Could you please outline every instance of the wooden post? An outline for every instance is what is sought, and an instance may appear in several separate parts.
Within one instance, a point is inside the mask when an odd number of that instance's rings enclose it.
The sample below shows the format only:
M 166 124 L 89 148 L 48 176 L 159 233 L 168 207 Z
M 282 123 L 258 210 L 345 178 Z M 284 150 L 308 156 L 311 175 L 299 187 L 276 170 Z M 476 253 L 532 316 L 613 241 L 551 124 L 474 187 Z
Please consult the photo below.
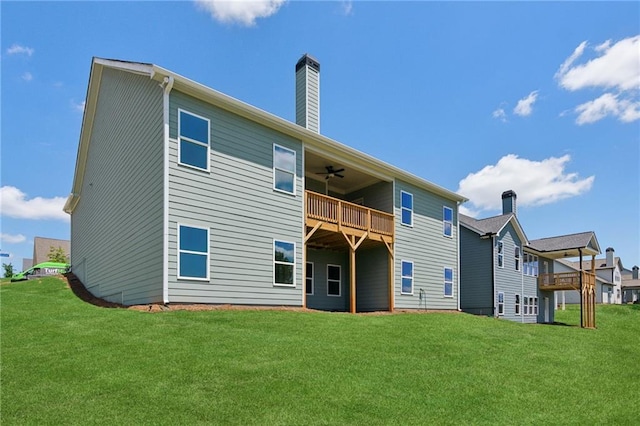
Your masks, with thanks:
M 579 277 L 580 291 L 580 307 L 581 327 L 584 328 L 585 326 L 584 316 L 584 312 L 585 296 L 583 286 L 583 262 L 582 249 L 577 249 L 579 250 L 580 260 L 580 273 Z
M 389 312 L 394 312 L 394 261 L 393 254 L 391 250 L 389 250 L 388 261 L 388 275 L 389 297 Z
M 355 237 L 352 236 L 352 242 L 349 247 L 350 255 L 350 313 L 356 313 L 356 256 L 355 241 Z

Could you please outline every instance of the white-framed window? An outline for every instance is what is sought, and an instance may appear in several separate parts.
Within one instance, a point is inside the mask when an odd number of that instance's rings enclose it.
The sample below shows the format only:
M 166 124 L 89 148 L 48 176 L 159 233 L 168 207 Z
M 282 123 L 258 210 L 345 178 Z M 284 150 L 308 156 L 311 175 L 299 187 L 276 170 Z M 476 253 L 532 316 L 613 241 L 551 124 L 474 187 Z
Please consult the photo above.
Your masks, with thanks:
M 274 181 L 273 186 L 274 190 L 290 194 L 295 195 L 296 156 L 296 152 L 295 151 L 273 143 L 273 176 Z
M 523 305 L 524 315 L 528 315 L 529 313 L 529 298 L 528 296 L 524 296 L 524 301 Z
M 210 122 L 210 120 L 179 108 L 178 113 L 178 160 L 179 164 L 204 171 L 209 171 Z
M 515 302 L 514 306 L 515 310 L 514 309 L 515 315 L 520 315 L 520 305 L 521 301 L 520 298 L 520 294 L 515 294 Z
M 314 293 L 314 263 L 310 262 L 306 262 L 305 281 L 305 290 L 307 295 L 313 295 Z
M 538 256 L 527 253 L 523 253 L 523 271 L 524 275 L 531 276 L 538 276 Z
M 401 260 L 401 294 L 413 295 L 414 264 L 412 261 L 411 261 Z
M 341 296 L 341 266 L 337 265 L 327 264 L 327 296 L 334 296 L 338 297 Z
M 454 269 L 445 267 L 444 270 L 444 296 L 447 297 L 453 297 L 453 270 Z
M 178 259 L 177 264 L 178 268 L 177 275 L 177 279 L 183 279 L 205 281 L 209 280 L 209 228 L 178 224 Z
M 443 209 L 443 235 L 448 237 L 452 237 L 453 231 L 453 211 L 451 208 L 444 206 Z
M 515 265 L 515 269 L 516 271 L 520 271 L 521 257 L 521 250 L 519 246 L 516 246 L 514 251 Z
M 284 286 L 295 287 L 295 243 L 278 240 L 274 240 L 273 246 L 274 248 L 274 285 L 279 286 Z
M 533 303 L 533 310 L 532 315 L 537 315 L 538 313 L 538 297 L 533 298 L 534 302 Z M 530 300 L 532 299 L 531 297 Z
M 497 309 L 499 317 L 500 316 L 504 315 L 504 292 L 498 292 L 497 305 Z
M 409 226 L 413 226 L 413 195 L 410 193 L 401 190 L 401 224 Z
M 502 241 L 498 241 L 498 267 L 502 268 L 504 265 L 504 248 L 503 243 Z

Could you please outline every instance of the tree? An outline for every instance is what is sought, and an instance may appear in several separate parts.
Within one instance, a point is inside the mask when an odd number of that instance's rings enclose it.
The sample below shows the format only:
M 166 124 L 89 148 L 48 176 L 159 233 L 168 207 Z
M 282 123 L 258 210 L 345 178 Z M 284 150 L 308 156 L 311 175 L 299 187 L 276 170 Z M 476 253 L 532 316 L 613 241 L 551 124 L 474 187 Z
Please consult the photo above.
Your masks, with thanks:
M 7 278 L 11 278 L 13 275 L 13 266 L 11 263 L 7 264 L 4 264 L 3 262 L 4 273 L 4 277 Z
M 54 262 L 65 263 L 69 263 L 69 261 L 68 257 L 62 247 L 55 247 L 51 246 L 49 251 L 48 256 L 49 261 Z

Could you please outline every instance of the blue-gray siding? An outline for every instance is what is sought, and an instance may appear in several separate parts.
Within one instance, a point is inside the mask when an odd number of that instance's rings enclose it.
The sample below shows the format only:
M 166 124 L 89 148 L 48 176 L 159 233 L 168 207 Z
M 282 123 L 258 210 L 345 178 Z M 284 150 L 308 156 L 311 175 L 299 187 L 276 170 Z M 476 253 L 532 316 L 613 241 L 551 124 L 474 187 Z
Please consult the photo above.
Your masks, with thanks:
M 301 306 L 304 281 L 302 276 L 303 224 L 302 146 L 299 141 L 216 107 L 212 106 L 174 90 L 170 99 L 169 238 L 169 298 L 171 302 L 198 303 L 220 303 Z M 177 223 L 205 227 L 210 229 L 210 281 L 204 282 L 177 279 Z M 178 164 L 177 121 L 178 107 L 210 119 L 210 172 L 194 170 Z M 273 143 L 295 150 L 296 154 L 295 196 L 273 190 Z M 295 287 L 274 286 L 274 280 L 273 239 L 296 243 Z
M 457 227 L 458 215 L 456 203 L 402 181 L 396 179 L 394 198 L 395 224 L 395 268 L 394 293 L 395 308 L 404 309 L 457 309 L 458 283 L 458 243 Z M 414 290 L 412 295 L 401 294 L 401 264 L 402 260 L 414 262 Z M 403 190 L 413 195 L 413 227 L 401 225 L 401 206 L 400 197 Z M 453 237 L 447 237 L 443 235 L 443 205 L 453 209 Z M 444 267 L 453 269 L 453 297 L 444 297 Z
M 308 308 L 313 309 L 332 311 L 347 311 L 349 307 L 349 267 L 348 252 L 344 251 L 325 250 L 307 249 L 307 262 L 312 262 L 314 266 L 314 290 L 313 295 L 306 294 L 306 303 Z M 341 265 L 341 285 L 340 296 L 329 296 L 327 293 L 327 265 Z
M 388 282 L 389 278 L 389 252 L 385 246 L 380 246 L 364 249 L 359 249 L 356 253 L 356 308 L 358 312 L 365 312 L 389 310 L 389 286 Z
M 162 301 L 163 205 L 163 127 L 162 89 L 147 77 L 105 68 L 102 74 L 97 105 L 80 198 L 71 218 L 71 260 L 73 269 L 85 286 L 95 295 L 110 301 L 127 304 L 140 304 Z
M 377 183 L 356 191 L 350 193 L 345 197 L 347 201 L 353 201 L 358 199 L 362 199 L 363 205 L 377 210 L 389 213 L 393 213 L 393 183 L 389 182 L 379 182 Z
M 477 233 L 461 226 L 460 231 L 460 303 L 462 311 L 474 314 L 494 316 L 493 290 L 492 245 L 492 239 L 481 239 Z

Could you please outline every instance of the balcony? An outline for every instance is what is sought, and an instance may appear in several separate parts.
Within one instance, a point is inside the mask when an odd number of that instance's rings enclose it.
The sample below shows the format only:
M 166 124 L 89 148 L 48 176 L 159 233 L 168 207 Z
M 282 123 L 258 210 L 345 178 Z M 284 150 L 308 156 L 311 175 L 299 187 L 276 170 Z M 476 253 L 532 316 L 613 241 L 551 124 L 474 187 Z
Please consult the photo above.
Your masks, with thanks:
M 389 245 L 394 241 L 394 215 L 310 191 L 305 191 L 306 214 L 305 218 L 306 226 L 315 230 L 308 235 L 310 236 L 317 230 L 325 231 L 378 241 L 382 241 Z
M 553 274 L 539 274 L 538 281 L 539 289 L 543 291 L 577 290 L 580 291 L 580 276 L 582 273 L 582 282 L 584 287 L 588 287 L 595 286 L 596 280 L 594 273 L 583 271 L 578 271 L 574 272 L 569 272 Z

